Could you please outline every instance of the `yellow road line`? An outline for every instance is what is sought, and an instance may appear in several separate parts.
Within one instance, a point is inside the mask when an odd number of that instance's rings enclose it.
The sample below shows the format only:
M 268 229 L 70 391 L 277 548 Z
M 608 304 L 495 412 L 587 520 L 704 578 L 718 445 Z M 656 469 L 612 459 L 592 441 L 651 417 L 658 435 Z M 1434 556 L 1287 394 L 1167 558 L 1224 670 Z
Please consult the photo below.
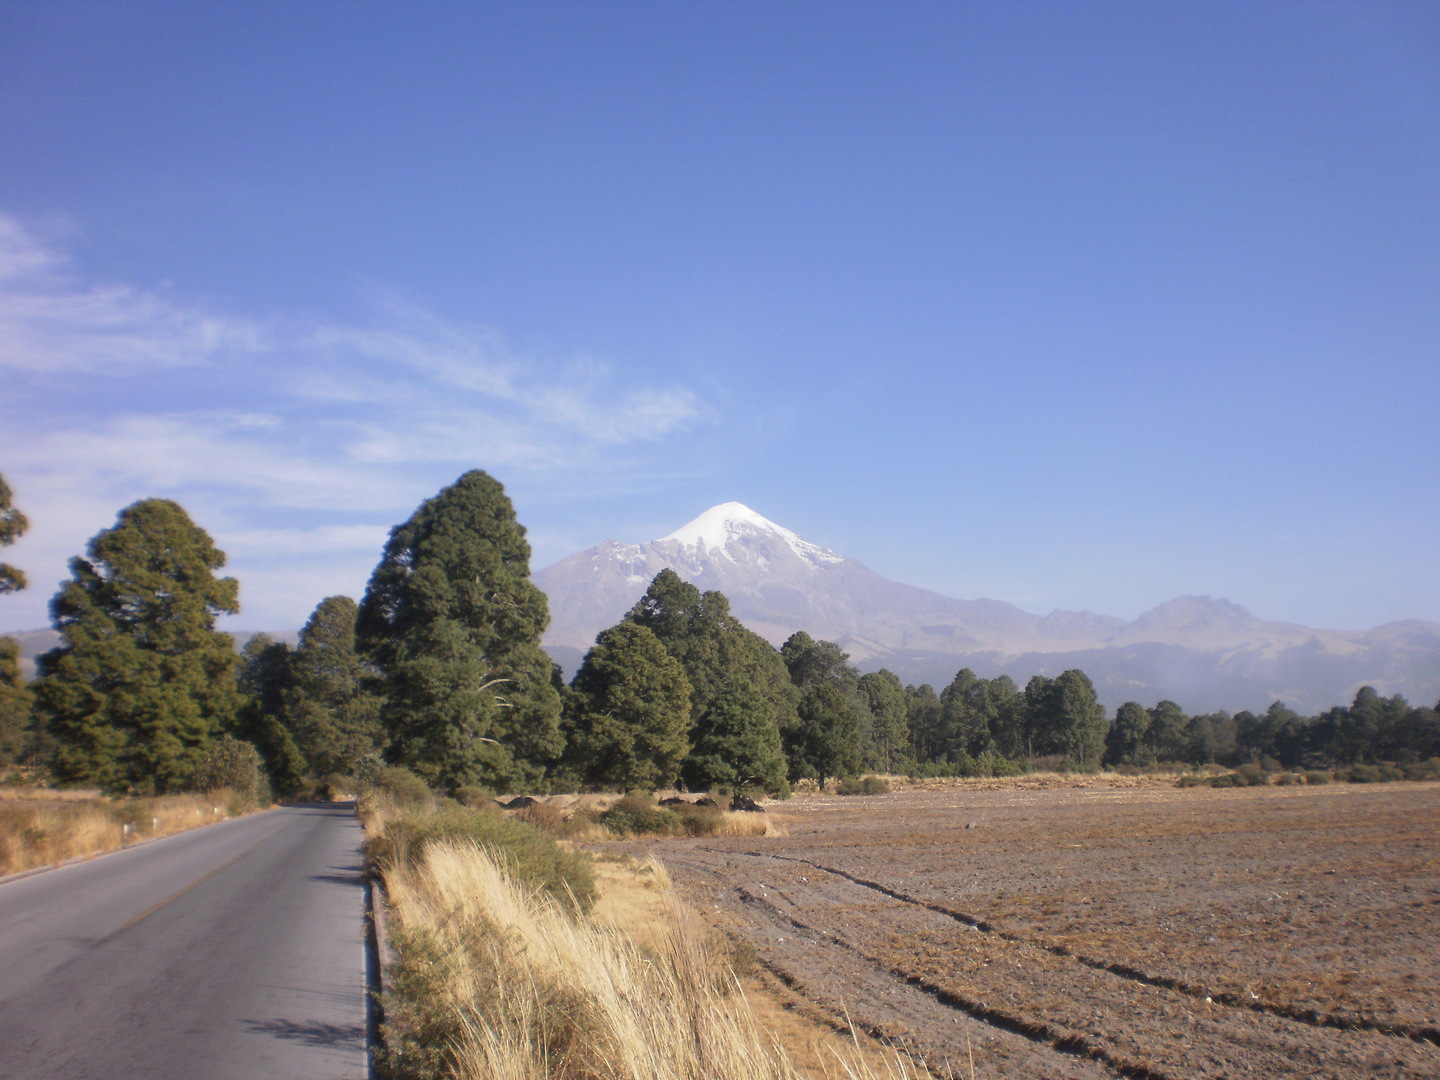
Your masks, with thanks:
M 231 859 L 120 926 L 107 937 L 132 927 L 170 903 L 202 884 L 245 857 L 277 834 L 273 832 Z

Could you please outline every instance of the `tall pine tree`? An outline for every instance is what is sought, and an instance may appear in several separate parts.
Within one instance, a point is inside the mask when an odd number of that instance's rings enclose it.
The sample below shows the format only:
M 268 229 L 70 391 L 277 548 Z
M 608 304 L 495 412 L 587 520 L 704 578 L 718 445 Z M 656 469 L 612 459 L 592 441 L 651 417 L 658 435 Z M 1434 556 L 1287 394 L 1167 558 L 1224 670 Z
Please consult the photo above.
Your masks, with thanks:
M 592 784 L 631 790 L 651 790 L 675 783 L 681 762 L 689 751 L 691 687 L 680 664 L 648 628 L 629 622 L 623 622 L 599 634 L 571 685 L 570 705 L 574 744 L 568 749 L 573 769 Z
M 30 719 L 31 696 L 21 677 L 18 662 L 18 645 L 12 638 L 0 637 L 0 765 L 12 763 L 20 757 Z M 23 513 L 11 506 L 12 494 L 4 478 L 0 475 L 0 547 L 10 546 L 29 526 Z M 0 594 L 18 591 L 26 586 L 24 572 L 8 564 L 0 563 Z
M 315 775 L 349 774 L 363 755 L 377 749 L 383 740 L 380 718 L 381 699 L 371 691 L 372 673 L 356 651 L 355 632 L 358 607 L 349 596 L 333 596 L 322 600 L 301 632 L 297 648 L 289 655 L 290 684 L 285 694 L 284 719 Z
M 408 521 L 394 528 L 360 607 L 356 636 L 362 651 L 380 670 L 387 700 L 383 712 L 392 758 L 441 788 L 474 783 L 505 791 L 538 781 L 564 747 L 559 725 L 560 697 L 551 681 L 551 662 L 538 643 L 548 621 L 547 599 L 529 578 L 530 547 L 501 484 L 482 471 L 473 470 L 420 506 Z
M 213 737 L 233 723 L 237 702 L 234 674 L 238 660 L 231 637 L 213 628 L 217 615 L 239 611 L 237 581 L 213 576 L 226 557 L 175 502 L 152 498 L 123 509 L 115 526 L 98 534 L 88 545 L 88 557 L 71 560 L 72 578 L 51 601 L 51 614 L 63 644 L 39 658 L 40 677 L 33 686 L 37 708 L 57 743 L 53 769 L 63 781 L 98 786 L 115 793 L 183 790 L 189 787 Z

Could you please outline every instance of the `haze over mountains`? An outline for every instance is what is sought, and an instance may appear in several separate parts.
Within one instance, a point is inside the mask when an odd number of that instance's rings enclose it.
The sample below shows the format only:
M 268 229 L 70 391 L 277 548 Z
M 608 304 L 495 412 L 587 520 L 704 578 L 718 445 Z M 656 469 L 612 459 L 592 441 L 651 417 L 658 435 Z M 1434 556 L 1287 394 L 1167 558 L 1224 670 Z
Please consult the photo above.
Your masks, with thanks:
M 1185 596 L 1161 605 L 1130 622 L 1112 616 L 1058 610 L 1040 617 L 997 599 L 960 600 L 886 579 L 852 559 L 803 539 L 737 502 L 713 508 L 664 538 L 636 545 L 609 540 L 539 571 L 533 578 L 550 598 L 552 621 L 543 643 L 571 674 L 599 631 L 617 622 L 666 566 L 703 590 L 718 589 L 730 599 L 732 610 L 746 625 L 777 645 L 798 629 L 839 643 L 865 671 L 887 666 L 905 682 L 944 685 L 965 665 L 985 678 L 1007 673 L 1021 685 L 1031 676 L 1079 667 L 1090 676 L 1108 709 L 1132 699 L 1147 705 L 1168 697 L 1189 711 L 1262 709 L 1277 699 L 1306 714 L 1349 702 L 1358 686 L 1370 684 L 1386 695 L 1401 693 L 1413 703 L 1432 704 L 1440 695 L 1440 624 L 1410 619 L 1365 631 L 1321 630 L 1262 620 L 1227 600 Z

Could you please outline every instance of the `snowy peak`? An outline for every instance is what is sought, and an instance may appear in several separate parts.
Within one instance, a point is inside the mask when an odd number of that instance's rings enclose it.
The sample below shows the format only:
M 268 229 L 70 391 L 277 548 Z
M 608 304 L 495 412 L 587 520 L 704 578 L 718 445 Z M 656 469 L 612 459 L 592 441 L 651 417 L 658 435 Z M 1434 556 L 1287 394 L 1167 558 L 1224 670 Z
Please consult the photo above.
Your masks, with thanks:
M 768 534 L 782 541 L 801 558 L 813 567 L 844 562 L 844 556 L 804 540 L 795 533 L 776 524 L 740 502 L 727 502 L 711 508 L 680 528 L 655 543 L 678 542 L 683 548 L 697 548 L 701 554 L 718 553 L 732 562 L 736 561 L 736 547 L 750 537 L 763 537 Z

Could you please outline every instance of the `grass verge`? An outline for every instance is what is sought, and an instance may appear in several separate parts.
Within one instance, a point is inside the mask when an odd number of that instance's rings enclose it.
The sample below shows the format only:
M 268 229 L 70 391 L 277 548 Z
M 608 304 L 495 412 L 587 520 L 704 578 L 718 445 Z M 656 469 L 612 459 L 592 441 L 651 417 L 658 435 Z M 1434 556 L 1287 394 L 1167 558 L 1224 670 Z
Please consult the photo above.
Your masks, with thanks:
M 510 816 L 495 807 L 416 797 L 402 806 L 377 787 L 361 797 L 369 864 L 385 883 L 396 960 L 389 966 L 380 1075 L 395 1080 L 638 1080 L 725 1077 L 729 1080 L 789 1080 L 805 1076 L 756 1018 L 734 970 L 747 962 L 729 939 L 707 928 L 677 900 L 663 866 L 652 859 L 635 876 L 645 879 L 646 903 L 599 901 L 594 862 L 543 830 L 552 821 L 525 821 L 533 807 Z M 858 1038 L 851 1049 L 831 1047 L 823 1067 L 809 1074 L 869 1080 L 925 1077 L 901 1054 L 862 1053 Z M 726 828 L 726 820 L 761 817 L 717 811 L 707 828 Z M 660 810 L 647 800 L 636 800 L 626 812 Z M 671 819 L 688 820 L 687 813 L 665 809 Z
M 93 792 L 83 793 L 33 788 L 0 788 L 0 877 L 73 858 L 93 856 L 118 849 L 137 840 L 172 834 L 235 816 L 256 807 L 227 791 L 131 799 L 110 799 Z
M 802 1076 L 756 1021 L 722 948 L 676 900 L 663 868 L 654 862 L 646 868 L 657 886 L 658 915 L 649 917 L 643 944 L 607 920 L 587 918 L 512 872 L 505 854 L 472 841 L 446 837 L 425 843 L 418 857 L 385 870 L 399 960 L 392 969 L 393 997 L 387 1008 L 390 1077 L 453 1077 L 462 1080 L 674 1080 L 723 1076 L 729 1080 L 788 1080 Z M 893 1054 L 879 1072 L 857 1053 L 836 1055 L 832 1074 L 857 1078 L 917 1076 L 908 1059 Z

